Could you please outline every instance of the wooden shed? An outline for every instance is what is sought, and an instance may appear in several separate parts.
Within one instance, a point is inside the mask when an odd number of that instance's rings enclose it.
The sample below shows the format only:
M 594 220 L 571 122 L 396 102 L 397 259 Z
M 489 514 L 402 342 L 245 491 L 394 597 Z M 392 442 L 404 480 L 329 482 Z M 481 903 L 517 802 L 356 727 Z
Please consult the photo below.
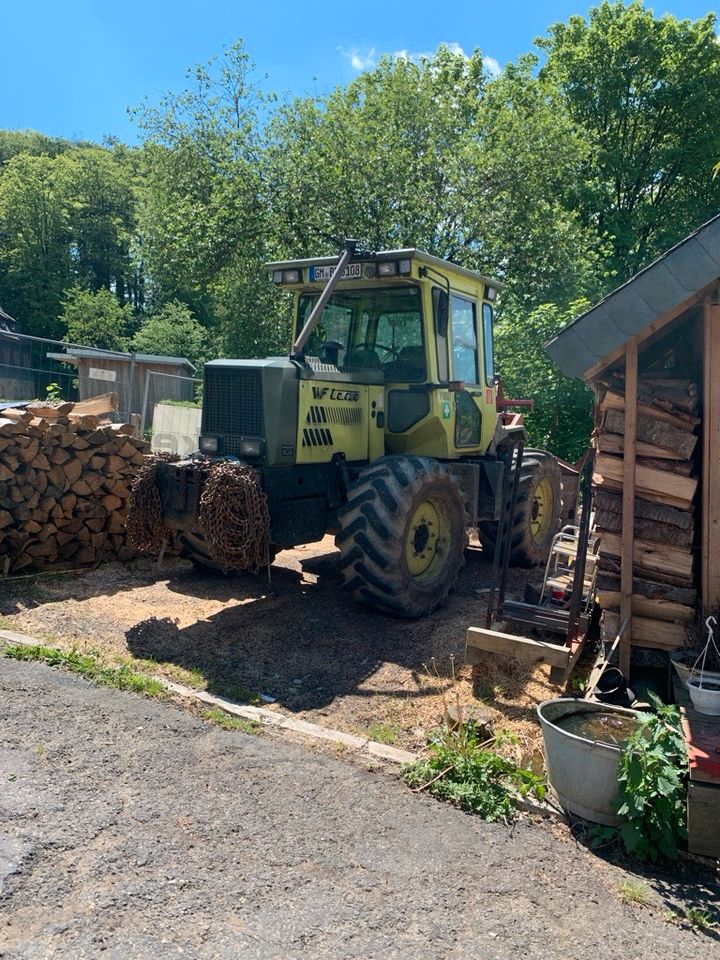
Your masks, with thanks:
M 77 366 L 79 399 L 84 400 L 110 391 L 117 392 L 119 399 L 119 409 L 124 415 L 141 414 L 146 400 L 150 409 L 159 400 L 190 401 L 194 399 L 193 378 L 195 371 L 194 365 L 184 358 L 138 353 L 134 354 L 86 348 L 68 348 L 66 353 L 49 353 L 47 357 Z
M 720 613 L 720 215 L 712 219 L 564 329 L 546 347 L 552 359 L 567 376 L 582 377 L 594 393 L 595 452 L 594 495 L 595 523 L 601 538 L 598 589 L 607 639 L 627 620 L 619 647 L 621 668 L 629 676 L 633 647 L 669 651 L 705 641 L 703 616 Z M 683 707 L 690 760 L 689 821 L 691 851 L 720 857 L 720 722 L 693 711 L 684 686 L 676 680 L 676 699 Z

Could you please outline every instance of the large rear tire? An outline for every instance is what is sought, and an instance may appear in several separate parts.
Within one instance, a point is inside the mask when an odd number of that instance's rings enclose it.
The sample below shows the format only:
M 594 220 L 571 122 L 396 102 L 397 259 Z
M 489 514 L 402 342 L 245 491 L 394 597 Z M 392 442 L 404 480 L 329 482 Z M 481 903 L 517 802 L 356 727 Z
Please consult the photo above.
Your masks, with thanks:
M 340 528 L 335 541 L 341 552 L 339 567 L 343 575 L 345 588 L 357 599 L 398 617 L 416 618 L 428 615 L 443 603 L 455 585 L 464 560 L 464 550 L 467 543 L 467 518 L 464 494 L 448 466 L 432 459 L 413 456 L 387 456 L 379 459 L 362 471 L 349 491 L 348 502 L 339 514 Z
M 530 450 L 525 452 L 521 468 L 515 511 L 511 524 L 510 539 L 511 548 L 510 564 L 514 566 L 533 567 L 545 562 L 553 537 L 560 527 L 562 512 L 562 474 L 556 459 L 544 451 Z M 492 553 L 495 548 L 498 527 L 497 523 L 480 523 L 479 534 L 484 548 Z

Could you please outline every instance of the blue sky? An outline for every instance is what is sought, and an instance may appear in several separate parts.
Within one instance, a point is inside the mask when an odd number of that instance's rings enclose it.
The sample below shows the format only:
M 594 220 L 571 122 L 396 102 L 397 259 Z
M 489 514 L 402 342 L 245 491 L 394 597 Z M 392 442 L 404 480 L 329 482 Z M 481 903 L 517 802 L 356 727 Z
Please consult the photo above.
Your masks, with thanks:
M 550 23 L 587 11 L 591 2 L 512 0 L 385 2 L 255 2 L 240 0 L 129 0 L 117 5 L 89 0 L 0 0 L 0 19 L 3 42 L 0 128 L 34 128 L 51 135 L 98 140 L 108 133 L 132 143 L 138 135 L 125 108 L 137 104 L 146 96 L 155 101 L 163 91 L 182 89 L 185 68 L 204 61 L 241 36 L 261 75 L 268 74 L 267 88 L 282 94 L 323 93 L 350 79 L 384 53 L 403 51 L 413 54 L 432 51 L 443 41 L 469 52 L 479 46 L 493 70 L 532 48 L 534 38 L 544 33 Z M 667 0 L 648 4 L 657 12 L 695 19 L 713 9 L 708 0 Z

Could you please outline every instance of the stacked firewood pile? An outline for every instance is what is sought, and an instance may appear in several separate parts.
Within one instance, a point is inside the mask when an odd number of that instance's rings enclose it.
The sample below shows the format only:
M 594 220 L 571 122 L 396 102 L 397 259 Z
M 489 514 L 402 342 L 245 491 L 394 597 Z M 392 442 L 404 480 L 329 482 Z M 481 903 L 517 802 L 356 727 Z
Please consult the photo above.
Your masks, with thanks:
M 21 408 L 0 409 L 0 572 L 6 574 L 30 567 L 42 567 L 60 562 L 75 565 L 93 564 L 104 559 L 127 556 L 125 523 L 132 482 L 144 463 L 148 443 L 136 438 L 133 425 L 111 423 L 106 416 L 117 404 L 117 395 L 110 394 L 79 403 L 30 403 Z
M 674 379 L 666 372 L 642 375 L 638 388 L 633 567 L 632 628 L 633 643 L 670 650 L 685 645 L 697 595 L 693 564 L 694 515 L 698 481 L 693 457 L 696 451 L 699 404 L 697 386 L 688 380 Z M 598 407 L 599 420 L 596 432 L 595 501 L 595 524 L 601 538 L 598 586 L 606 639 L 613 639 L 619 626 L 622 520 L 623 458 L 625 423 L 623 380 L 617 376 L 602 385 L 607 389 Z

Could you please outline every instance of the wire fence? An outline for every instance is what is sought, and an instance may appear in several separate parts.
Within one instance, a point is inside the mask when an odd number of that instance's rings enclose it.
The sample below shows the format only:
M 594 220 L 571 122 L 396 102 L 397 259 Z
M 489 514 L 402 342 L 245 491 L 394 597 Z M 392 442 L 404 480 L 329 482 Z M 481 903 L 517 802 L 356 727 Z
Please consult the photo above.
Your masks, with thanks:
M 151 427 L 155 405 L 164 401 L 189 406 L 199 399 L 202 381 L 195 374 L 195 368 L 186 359 L 107 350 L 0 330 L 0 401 L 26 401 L 59 398 L 66 400 L 83 400 L 114 391 L 118 396 L 118 419 L 137 422 L 142 432 Z

